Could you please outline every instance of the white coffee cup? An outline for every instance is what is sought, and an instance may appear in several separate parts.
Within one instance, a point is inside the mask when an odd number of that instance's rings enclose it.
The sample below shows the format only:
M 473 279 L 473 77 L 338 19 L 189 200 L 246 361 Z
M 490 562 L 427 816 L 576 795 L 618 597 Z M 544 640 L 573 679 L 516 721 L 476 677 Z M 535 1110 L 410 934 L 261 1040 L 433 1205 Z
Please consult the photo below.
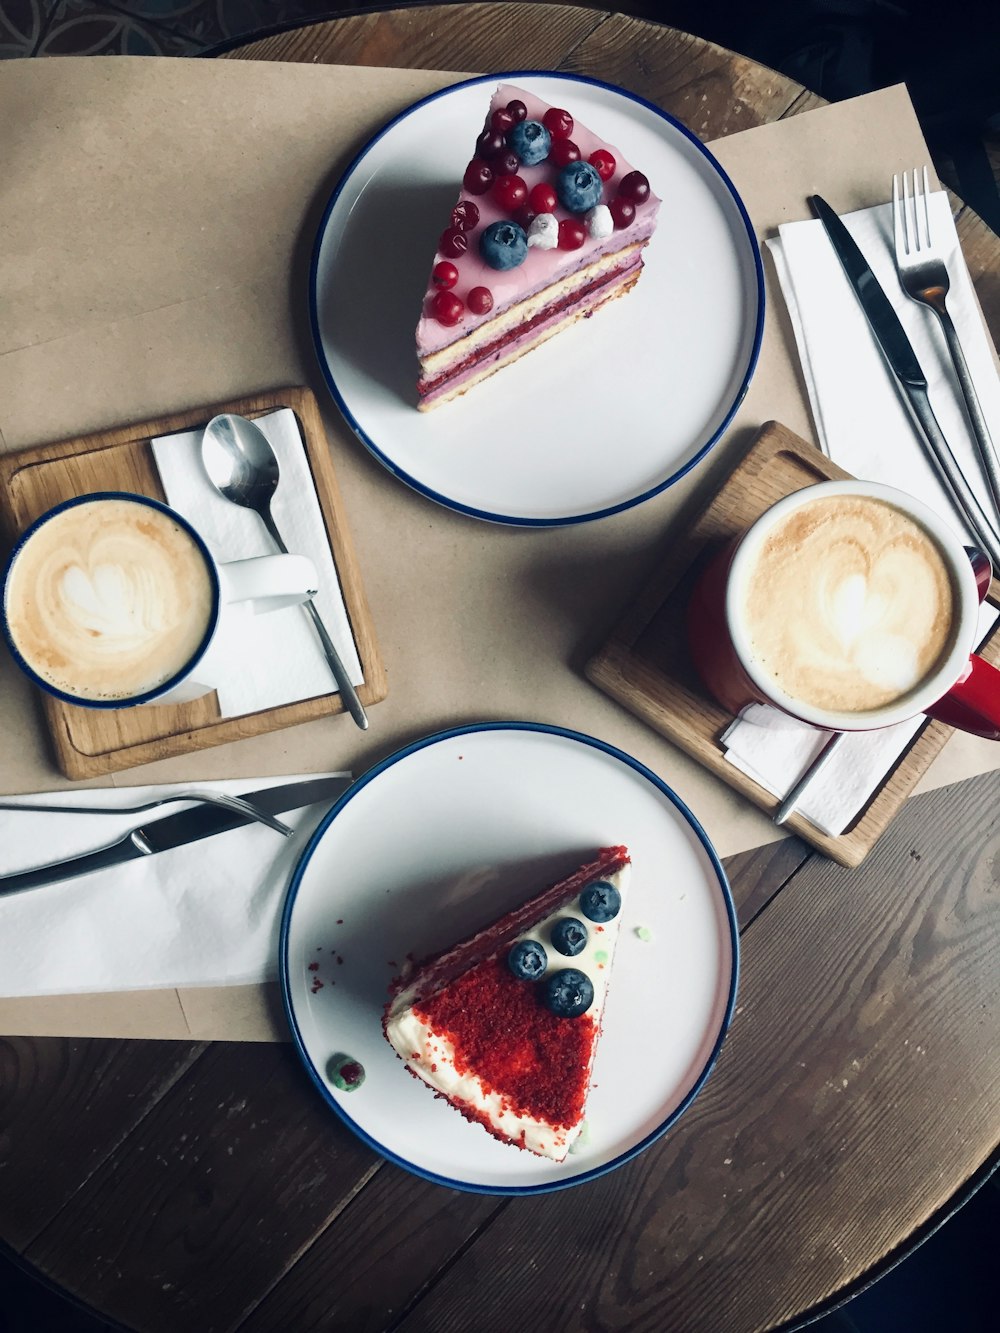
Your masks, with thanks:
M 191 701 L 221 685 L 227 661 L 227 641 L 243 615 L 265 613 L 308 601 L 318 588 L 315 565 L 304 555 L 279 554 L 223 563 L 215 560 L 203 539 L 185 518 L 153 498 L 125 492 L 97 492 L 68 500 L 40 516 L 17 542 L 3 574 L 2 631 L 16 663 L 35 684 L 62 701 L 89 708 L 120 708 Z

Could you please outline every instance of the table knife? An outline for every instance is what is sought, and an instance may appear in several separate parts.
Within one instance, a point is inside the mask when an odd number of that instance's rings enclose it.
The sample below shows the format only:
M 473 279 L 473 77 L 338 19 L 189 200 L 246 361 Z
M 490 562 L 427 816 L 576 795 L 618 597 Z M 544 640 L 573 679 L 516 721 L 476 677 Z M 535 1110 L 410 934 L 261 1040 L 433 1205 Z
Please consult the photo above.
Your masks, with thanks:
M 808 200 L 824 228 L 891 370 L 905 393 L 930 448 L 932 457 L 978 542 L 991 559 L 995 568 L 1000 568 L 1000 537 L 987 517 L 963 475 L 941 430 L 930 403 L 926 378 L 896 312 L 857 244 L 842 221 L 821 196 L 813 195 Z
M 38 867 L 0 877 L 0 897 L 71 878 L 165 851 L 252 823 L 251 816 L 213 806 L 200 806 L 151 821 L 129 832 L 110 845 L 76 856 Z M 240 794 L 268 814 L 277 814 L 312 804 L 337 798 L 352 785 L 353 779 L 345 774 L 304 780 Z

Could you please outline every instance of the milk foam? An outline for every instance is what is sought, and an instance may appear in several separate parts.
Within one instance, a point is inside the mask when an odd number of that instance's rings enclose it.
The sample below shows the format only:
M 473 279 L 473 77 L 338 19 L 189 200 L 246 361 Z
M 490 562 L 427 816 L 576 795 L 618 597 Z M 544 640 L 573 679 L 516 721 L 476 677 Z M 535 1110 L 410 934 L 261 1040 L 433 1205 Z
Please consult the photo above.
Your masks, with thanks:
M 213 611 L 214 585 L 201 550 L 185 529 L 164 512 L 132 500 L 111 498 L 90 500 L 63 510 L 41 526 L 20 551 L 12 569 L 7 594 L 7 622 L 15 645 L 29 667 L 48 684 L 75 697 L 96 701 L 124 700 L 155 690 L 183 670 L 204 641 Z
M 866 496 L 844 495 L 815 500 L 793 511 L 765 539 L 747 581 L 744 617 L 755 661 L 790 696 L 813 707 L 840 712 L 865 712 L 894 703 L 928 677 L 949 646 L 953 631 L 954 595 L 948 567 L 935 542 L 915 520 L 885 501 Z

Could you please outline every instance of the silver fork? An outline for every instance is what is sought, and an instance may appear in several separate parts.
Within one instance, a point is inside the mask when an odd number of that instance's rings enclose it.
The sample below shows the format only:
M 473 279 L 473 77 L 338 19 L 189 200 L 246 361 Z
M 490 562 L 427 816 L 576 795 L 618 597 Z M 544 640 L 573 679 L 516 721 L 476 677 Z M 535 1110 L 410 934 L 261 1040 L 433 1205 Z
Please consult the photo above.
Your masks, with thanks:
M 80 813 L 106 815 L 135 814 L 145 812 L 173 802 L 202 802 L 216 805 L 248 817 L 267 826 L 287 837 L 292 836 L 293 828 L 244 799 L 213 791 L 191 790 L 177 794 L 148 801 L 144 803 L 130 806 L 97 806 L 30 803 L 15 801 L 0 801 L 0 811 L 23 811 L 43 813 Z
M 946 297 L 950 287 L 949 273 L 941 251 L 933 244 L 930 223 L 928 172 L 925 165 L 921 178 L 915 168 L 912 173 L 912 194 L 909 187 L 908 174 L 903 172 L 901 192 L 899 178 L 894 174 L 892 200 L 895 261 L 902 288 L 912 300 L 930 307 L 939 319 L 965 400 L 969 417 L 998 517 L 1000 517 L 1000 465 L 963 352 L 958 334 L 946 305 Z

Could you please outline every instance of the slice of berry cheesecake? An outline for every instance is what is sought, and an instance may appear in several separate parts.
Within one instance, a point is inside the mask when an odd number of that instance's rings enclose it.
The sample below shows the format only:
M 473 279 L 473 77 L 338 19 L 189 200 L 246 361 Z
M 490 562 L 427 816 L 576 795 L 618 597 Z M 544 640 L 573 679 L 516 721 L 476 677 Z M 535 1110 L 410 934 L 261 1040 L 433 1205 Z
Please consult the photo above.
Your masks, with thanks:
M 655 230 L 660 203 L 646 176 L 571 114 L 509 84 L 494 92 L 485 123 L 465 172 L 461 193 L 438 245 L 416 333 L 419 407 L 426 410 L 454 397 L 635 285 L 643 265 L 642 252 Z
M 470 1120 L 478 1122 L 499 1140 L 561 1162 L 581 1131 L 612 964 L 620 928 L 622 899 L 631 865 L 626 847 L 603 848 L 594 860 L 471 937 L 440 954 L 408 966 L 396 981 L 382 1021 L 386 1038 L 409 1069 Z

